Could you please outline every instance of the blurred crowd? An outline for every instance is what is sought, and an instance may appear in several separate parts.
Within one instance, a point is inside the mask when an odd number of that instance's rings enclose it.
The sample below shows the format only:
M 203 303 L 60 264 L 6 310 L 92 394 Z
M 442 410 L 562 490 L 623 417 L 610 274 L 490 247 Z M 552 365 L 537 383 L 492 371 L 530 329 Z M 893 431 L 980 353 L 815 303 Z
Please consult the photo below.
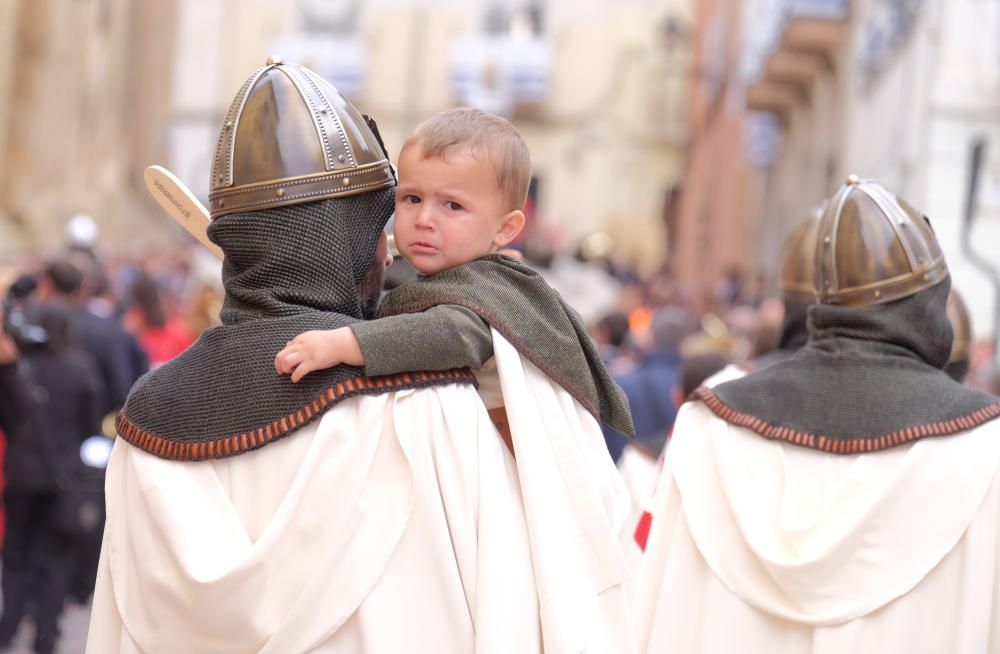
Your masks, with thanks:
M 3 294 L 4 338 L 10 353 L 0 347 L 0 426 L 3 430 L 5 503 L 3 574 L 3 614 L 0 620 L 0 649 L 12 640 L 24 615 L 32 615 L 36 625 L 36 652 L 49 651 L 65 600 L 86 604 L 93 589 L 103 523 L 103 461 L 88 466 L 83 446 L 93 437 L 114 438 L 114 419 L 135 379 L 183 351 L 218 320 L 223 298 L 218 263 L 195 246 L 185 253 L 150 253 L 140 257 L 106 256 L 89 229 L 82 229 L 71 221 L 66 246 L 56 255 L 0 265 L 0 290 Z M 732 270 L 710 293 L 696 292 L 677 280 L 667 265 L 646 276 L 614 259 L 610 245 L 603 236 L 583 242 L 574 254 L 560 254 L 531 239 L 519 248 L 526 262 L 537 269 L 583 316 L 610 372 L 628 395 L 637 433 L 634 441 L 606 427 L 605 437 L 611 457 L 624 469 L 630 456 L 644 460 L 640 467 L 656 461 L 668 439 L 678 408 L 697 386 L 728 369 L 751 371 L 778 350 L 802 346 L 806 339 L 803 315 L 788 314 L 782 298 L 768 293 L 766 283 Z M 1000 376 L 990 344 L 972 342 L 966 384 L 1000 395 Z
M 4 537 L 2 578 L 4 610 L 0 619 L 0 650 L 10 644 L 26 614 L 35 622 L 35 652 L 53 652 L 60 615 L 66 600 L 86 604 L 94 588 L 104 520 L 103 469 L 114 433 L 114 419 L 134 382 L 143 374 L 179 354 L 207 328 L 218 322 L 222 296 L 217 267 L 200 270 L 197 256 L 156 255 L 137 258 L 103 256 L 95 238 L 80 238 L 79 231 L 96 236 L 84 217 L 71 220 L 66 248 L 49 258 L 26 260 L 0 267 L 3 331 L 0 337 L 0 429 L 3 435 Z

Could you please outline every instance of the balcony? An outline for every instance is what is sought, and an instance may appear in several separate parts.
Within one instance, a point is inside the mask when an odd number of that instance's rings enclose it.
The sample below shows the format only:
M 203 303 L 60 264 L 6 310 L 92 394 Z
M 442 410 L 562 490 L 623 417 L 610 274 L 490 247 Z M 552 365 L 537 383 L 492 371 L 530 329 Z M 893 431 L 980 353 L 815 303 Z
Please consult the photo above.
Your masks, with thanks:
M 790 16 L 786 23 L 781 42 L 781 48 L 786 50 L 816 53 L 832 57 L 839 48 L 845 43 L 847 36 L 847 28 L 846 21 L 841 21 L 800 16 Z
M 451 69 L 451 83 L 456 99 L 462 104 L 473 106 L 504 116 L 529 116 L 535 113 L 547 95 L 550 63 L 548 43 L 541 37 L 517 34 L 493 34 L 481 33 L 461 37 L 452 44 Z
M 746 99 L 747 108 L 753 111 L 763 111 L 775 114 L 782 119 L 786 119 L 794 107 L 802 103 L 804 99 L 802 90 L 791 84 L 782 83 L 763 80 L 752 84 L 747 88 Z
M 757 73 L 747 88 L 747 108 L 753 111 L 768 111 L 784 118 L 798 105 L 809 101 L 813 80 L 831 68 L 835 55 L 847 41 L 848 0 L 779 0 L 776 10 L 782 12 L 781 22 L 765 51 L 760 49 L 750 55 L 765 61 L 755 66 Z

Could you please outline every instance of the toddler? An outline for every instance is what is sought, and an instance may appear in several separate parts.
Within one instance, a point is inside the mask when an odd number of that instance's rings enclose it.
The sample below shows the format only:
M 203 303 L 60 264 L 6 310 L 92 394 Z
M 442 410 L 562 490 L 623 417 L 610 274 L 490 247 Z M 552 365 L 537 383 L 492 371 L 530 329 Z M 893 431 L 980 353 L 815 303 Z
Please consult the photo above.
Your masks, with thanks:
M 631 416 L 623 393 L 610 378 L 578 315 L 532 269 L 498 252 L 519 234 L 525 225 L 524 207 L 531 175 L 530 153 L 519 132 L 506 120 L 475 109 L 462 108 L 444 112 L 422 123 L 405 142 L 399 157 L 394 236 L 399 253 L 420 272 L 420 278 L 386 294 L 377 319 L 333 330 L 303 332 L 276 355 L 275 368 L 296 382 L 310 372 L 343 364 L 363 367 L 367 376 L 468 367 L 478 376 L 480 395 L 504 435 L 503 401 L 494 362 L 491 326 L 595 416 L 623 433 L 632 434 Z

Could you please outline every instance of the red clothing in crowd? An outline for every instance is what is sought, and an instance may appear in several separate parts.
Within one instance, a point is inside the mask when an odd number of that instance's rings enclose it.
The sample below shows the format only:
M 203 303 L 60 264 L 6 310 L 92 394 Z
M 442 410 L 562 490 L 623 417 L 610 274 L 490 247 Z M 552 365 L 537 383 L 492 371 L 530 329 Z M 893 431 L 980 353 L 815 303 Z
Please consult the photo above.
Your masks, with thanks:
M 144 324 L 139 315 L 126 315 L 125 321 L 149 357 L 149 366 L 151 370 L 179 354 L 194 342 L 195 338 L 191 336 L 183 322 L 178 319 L 171 319 L 161 327 L 155 327 Z

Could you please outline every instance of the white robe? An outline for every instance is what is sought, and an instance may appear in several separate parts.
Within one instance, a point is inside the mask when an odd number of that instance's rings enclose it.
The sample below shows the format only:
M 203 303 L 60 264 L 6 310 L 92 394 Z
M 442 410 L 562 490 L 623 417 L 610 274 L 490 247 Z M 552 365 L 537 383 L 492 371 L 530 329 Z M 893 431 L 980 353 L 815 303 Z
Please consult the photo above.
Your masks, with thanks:
M 131 653 L 478 652 L 555 652 L 631 652 L 632 629 L 621 584 L 624 576 L 614 530 L 620 485 L 612 465 L 596 456 L 595 443 L 604 446 L 596 421 L 497 334 L 496 354 L 518 462 L 507 451 L 471 387 L 451 386 L 344 400 L 313 425 L 260 450 L 228 459 L 188 464 L 158 459 L 121 441 L 116 444 L 107 478 L 108 519 L 88 642 L 89 654 Z
M 618 463 L 618 467 L 629 490 L 632 503 L 631 511 L 626 522 L 627 528 L 622 531 L 621 544 L 631 578 L 635 579 L 644 560 L 644 547 L 654 512 L 653 501 L 658 481 L 663 478 L 661 473 L 669 444 L 669 440 L 657 460 L 652 461 L 644 454 L 631 445 L 625 447 Z M 747 374 L 743 368 L 734 364 L 730 364 L 706 380 L 703 384 L 710 388 L 722 383 L 740 378 Z
M 541 613 L 543 643 L 546 654 L 594 653 L 625 654 L 635 651 L 634 628 L 624 586 L 628 574 L 619 540 L 630 506 L 628 491 L 608 453 L 599 423 L 577 401 L 519 353 L 504 337 L 493 329 L 494 353 L 508 416 L 525 509 Z
M 647 453 L 632 445 L 626 445 L 617 463 L 617 467 L 629 492 L 631 506 L 626 521 L 627 528 L 622 530 L 619 540 L 628 569 L 634 572 L 642 564 L 643 552 L 640 536 L 644 521 L 650 521 L 650 506 L 662 459 L 653 459 Z
M 640 651 L 672 654 L 738 652 L 853 654 L 896 652 L 981 654 L 1000 651 L 1000 421 L 990 422 L 956 436 L 928 439 L 880 453 L 836 456 L 766 439 L 722 421 L 700 403 L 687 403 L 680 412 L 655 495 L 652 531 L 633 592 Z

